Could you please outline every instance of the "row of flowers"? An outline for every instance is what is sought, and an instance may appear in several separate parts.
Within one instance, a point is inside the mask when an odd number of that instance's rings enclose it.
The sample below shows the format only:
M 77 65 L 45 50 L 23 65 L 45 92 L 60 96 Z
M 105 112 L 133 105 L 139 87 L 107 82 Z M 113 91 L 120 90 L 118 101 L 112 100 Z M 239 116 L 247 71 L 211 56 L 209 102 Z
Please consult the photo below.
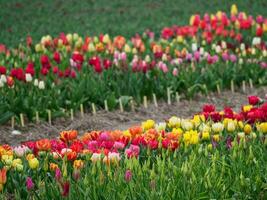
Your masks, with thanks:
M 3 197 L 14 196 L 18 198 L 58 199 L 62 197 L 77 198 L 89 198 L 96 199 L 110 196 L 120 198 L 124 195 L 130 196 L 130 198 L 161 197 L 167 196 L 185 198 L 199 197 L 200 193 L 207 198 L 224 198 L 237 197 L 264 198 L 266 181 L 266 156 L 267 134 L 267 103 L 258 97 L 250 96 L 248 105 L 243 106 L 240 112 L 235 112 L 230 108 L 226 108 L 222 111 L 216 111 L 214 105 L 204 105 L 202 111 L 191 118 L 184 119 L 173 116 L 164 122 L 158 123 L 150 119 L 138 126 L 134 126 L 124 131 L 117 130 L 113 131 L 92 131 L 78 137 L 78 132 L 74 130 L 62 131 L 58 139 L 43 139 L 25 142 L 20 146 L 13 147 L 6 145 L 0 145 L 0 187 Z M 192 183 L 195 189 L 187 187 Z M 164 192 L 158 191 L 164 188 Z
M 159 97 L 166 97 L 166 90 L 169 86 L 173 92 L 185 93 L 188 98 L 199 92 L 205 93 L 209 90 L 214 91 L 218 88 L 230 88 L 231 82 L 240 87 L 244 80 L 246 84 L 255 85 L 266 84 L 267 62 L 266 64 L 267 52 L 266 45 L 267 19 L 260 15 L 256 17 L 250 16 L 243 12 L 238 12 L 234 4 L 230 15 L 220 11 L 215 14 L 193 15 L 188 25 L 182 26 L 164 27 L 159 38 L 155 37 L 154 32 L 148 30 L 141 34 L 137 34 L 130 38 L 119 36 L 112 37 L 107 34 L 92 37 L 90 36 L 82 37 L 77 34 L 67 34 L 61 33 L 58 37 L 44 36 L 39 43 L 33 43 L 31 36 L 27 37 L 26 44 L 21 44 L 16 48 L 8 48 L 1 44 L 0 49 L 0 98 L 1 104 L 6 105 L 0 108 L 2 115 L 0 122 L 7 121 L 12 116 L 17 116 L 21 113 L 25 113 L 29 120 L 33 120 L 36 111 L 40 112 L 40 117 L 47 117 L 46 110 L 51 109 L 55 116 L 63 115 L 61 109 L 77 109 L 81 103 L 88 108 L 92 102 L 103 108 L 106 99 L 111 109 L 118 106 L 118 98 L 122 96 L 132 97 L 139 103 L 144 96 L 152 97 L 153 92 Z

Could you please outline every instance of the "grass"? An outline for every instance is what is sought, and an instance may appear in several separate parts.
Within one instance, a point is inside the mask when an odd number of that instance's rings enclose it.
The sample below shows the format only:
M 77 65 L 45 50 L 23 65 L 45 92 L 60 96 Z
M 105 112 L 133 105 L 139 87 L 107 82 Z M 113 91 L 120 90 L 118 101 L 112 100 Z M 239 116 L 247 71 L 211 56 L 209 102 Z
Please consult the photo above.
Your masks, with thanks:
M 116 0 L 112 1 L 108 0 L 84 0 L 80 1 L 74 0 L 48 0 L 44 1 L 34 0 L 7 0 L 9 1 L 0 0 L 0 42 L 10 46 L 15 46 L 24 41 L 27 35 L 31 35 L 35 41 L 39 40 L 43 35 L 49 34 L 55 36 L 62 32 L 76 32 L 82 35 L 105 33 L 116 35 L 120 34 L 125 35 L 132 35 L 137 32 L 141 32 L 148 28 L 154 31 L 158 31 L 165 26 L 170 26 L 176 24 L 186 24 L 190 16 L 195 13 L 215 12 L 218 10 L 229 11 L 232 3 L 236 3 L 239 9 L 254 15 L 259 14 L 266 15 L 267 2 L 264 0 L 238 0 L 234 1 L 230 0 L 158 0 L 160 1 L 149 0 L 145 1 L 141 0 Z

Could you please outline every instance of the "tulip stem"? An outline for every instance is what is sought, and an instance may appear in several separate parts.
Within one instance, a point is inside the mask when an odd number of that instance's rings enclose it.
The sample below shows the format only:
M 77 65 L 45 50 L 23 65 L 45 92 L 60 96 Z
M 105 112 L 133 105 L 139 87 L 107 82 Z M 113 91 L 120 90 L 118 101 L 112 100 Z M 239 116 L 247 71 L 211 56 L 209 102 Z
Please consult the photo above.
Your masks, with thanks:
M 104 103 L 105 111 L 109 111 L 107 100 L 104 100 Z
M 246 91 L 246 84 L 244 80 L 242 82 L 242 89 L 245 94 Z
M 123 112 L 124 112 L 124 109 L 122 103 L 121 96 L 119 99 L 119 103 L 120 111 Z
M 73 121 L 74 120 L 74 116 L 73 109 L 70 109 L 71 120 Z
M 20 120 L 22 128 L 23 127 L 25 127 L 24 121 L 24 117 L 22 113 L 20 115 Z
M 178 92 L 176 92 L 176 100 L 178 104 L 180 101 L 180 97 Z
M 231 80 L 231 90 L 233 94 L 234 92 L 234 82 L 235 81 Z
M 252 79 L 249 79 L 250 89 L 253 89 L 253 83 Z
M 15 123 L 15 117 L 13 115 L 11 118 L 11 125 L 12 129 L 14 129 Z
M 40 120 L 39 122 L 39 112 L 37 110 L 35 114 L 36 114 L 36 124 L 39 124 Z
M 94 103 L 91 104 L 92 108 L 92 111 L 93 115 L 96 115 L 96 108 Z
M 51 117 L 51 110 L 47 110 L 48 116 L 48 122 L 50 126 L 52 124 Z
M 153 93 L 153 99 L 155 107 L 158 107 L 157 99 L 155 93 Z
M 83 104 L 80 104 L 80 110 L 82 119 L 84 116 L 84 109 Z
M 144 108 L 147 109 L 148 105 L 147 104 L 147 96 L 144 96 L 143 99 Z
M 135 110 L 134 102 L 132 98 L 130 101 L 131 107 L 132 112 L 136 111 Z
M 167 101 L 168 105 L 171 105 L 171 91 L 169 87 L 167 89 Z
M 216 84 L 217 90 L 218 95 L 222 94 L 221 93 L 220 85 L 218 84 Z

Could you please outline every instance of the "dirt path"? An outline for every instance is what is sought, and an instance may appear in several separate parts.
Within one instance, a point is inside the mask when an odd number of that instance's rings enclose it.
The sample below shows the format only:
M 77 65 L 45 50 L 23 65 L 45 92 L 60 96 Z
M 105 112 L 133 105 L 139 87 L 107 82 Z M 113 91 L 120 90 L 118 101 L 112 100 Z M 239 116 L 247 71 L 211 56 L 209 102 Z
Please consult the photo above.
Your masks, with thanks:
M 124 112 L 116 111 L 112 112 L 100 111 L 94 116 L 90 113 L 86 113 L 83 119 L 82 117 L 76 116 L 74 121 L 67 119 L 55 119 L 52 126 L 45 122 L 41 122 L 38 126 L 34 123 L 26 124 L 25 129 L 18 126 L 14 129 L 20 131 L 22 135 L 12 135 L 12 128 L 8 125 L 0 126 L 0 144 L 7 143 L 13 145 L 19 145 L 22 141 L 33 140 L 47 137 L 52 138 L 57 137 L 60 131 L 72 129 L 78 130 L 80 134 L 92 130 L 111 130 L 118 129 L 123 130 L 133 125 L 138 124 L 144 120 L 152 118 L 157 121 L 162 121 L 174 115 L 182 117 L 189 117 L 193 114 L 201 111 L 203 104 L 207 103 L 211 103 L 216 105 L 218 109 L 222 109 L 225 106 L 232 106 L 236 111 L 240 109 L 241 105 L 247 104 L 247 95 L 258 95 L 263 98 L 264 98 L 267 93 L 267 87 L 262 87 L 257 89 L 251 90 L 245 93 L 237 92 L 234 94 L 228 91 L 222 92 L 222 94 L 218 96 L 217 94 L 211 94 L 208 96 L 200 96 L 191 101 L 187 100 L 182 100 L 178 103 L 172 103 L 172 105 L 167 105 L 166 102 L 159 102 L 157 109 L 153 104 L 153 102 L 149 102 L 147 110 L 142 107 L 136 108 L 136 112 Z

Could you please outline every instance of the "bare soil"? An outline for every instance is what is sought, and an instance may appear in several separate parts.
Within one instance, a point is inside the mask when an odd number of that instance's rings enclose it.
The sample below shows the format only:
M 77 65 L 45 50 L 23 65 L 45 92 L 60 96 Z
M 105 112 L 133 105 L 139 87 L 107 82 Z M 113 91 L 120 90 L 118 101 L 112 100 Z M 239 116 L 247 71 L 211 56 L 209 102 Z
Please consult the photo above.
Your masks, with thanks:
M 163 121 L 174 115 L 181 117 L 189 117 L 201 111 L 202 107 L 205 103 L 211 103 L 217 106 L 218 111 L 226 106 L 230 106 L 239 112 L 241 106 L 247 103 L 247 95 L 257 95 L 264 99 L 267 92 L 267 87 L 263 87 L 252 90 L 247 90 L 247 92 L 239 92 L 223 91 L 220 95 L 212 93 L 207 96 L 203 96 L 199 95 L 192 100 L 187 100 L 183 99 L 179 102 L 174 102 L 170 105 L 162 101 L 158 102 L 158 107 L 154 106 L 153 102 L 148 102 L 148 108 L 141 107 L 135 108 L 135 111 L 126 112 L 120 112 L 119 110 L 108 112 L 101 110 L 97 111 L 96 115 L 92 115 L 92 113 L 86 113 L 82 119 L 78 112 L 73 121 L 69 119 L 62 118 L 53 120 L 51 126 L 46 122 L 42 122 L 39 124 L 32 123 L 26 124 L 26 127 L 15 126 L 15 130 L 19 130 L 22 135 L 12 135 L 13 130 L 9 124 L 0 126 L 0 144 L 4 144 L 17 145 L 24 141 L 35 140 L 42 138 L 53 138 L 58 137 L 58 134 L 63 130 L 67 130 L 74 129 L 79 131 L 79 135 L 92 130 L 113 130 L 117 129 L 124 130 L 134 125 L 138 124 L 147 119 L 153 119 L 157 121 Z

